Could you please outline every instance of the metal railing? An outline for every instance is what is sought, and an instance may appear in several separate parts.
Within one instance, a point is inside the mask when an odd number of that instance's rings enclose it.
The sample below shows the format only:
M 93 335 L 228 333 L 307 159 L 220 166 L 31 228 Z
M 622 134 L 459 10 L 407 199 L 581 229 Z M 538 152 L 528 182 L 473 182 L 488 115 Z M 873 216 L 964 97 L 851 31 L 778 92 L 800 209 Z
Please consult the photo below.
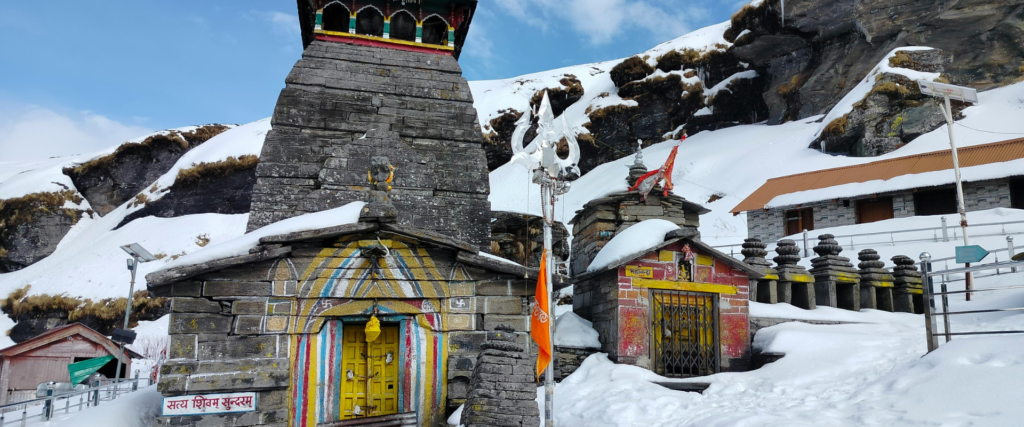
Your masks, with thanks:
M 943 216 L 939 227 L 898 230 L 882 232 L 836 235 L 835 239 L 845 249 L 854 250 L 858 247 L 896 246 L 898 244 L 928 242 L 947 242 L 961 238 L 959 225 L 950 226 L 947 222 L 947 218 Z M 1024 221 L 1008 221 L 1006 222 L 998 222 L 971 224 L 970 229 L 999 227 L 999 232 L 980 233 L 976 232 L 971 233 L 971 238 L 1002 236 L 1011 237 L 1017 235 L 1024 235 Z M 803 259 L 812 257 L 813 247 L 818 239 L 811 237 L 808 230 L 804 230 L 802 235 L 788 236 L 786 238 L 796 237 L 797 244 L 801 246 Z M 728 253 L 735 258 L 741 258 L 740 252 L 743 243 L 713 246 L 714 248 Z M 929 233 L 933 235 L 897 239 L 897 235 L 903 235 L 911 233 Z M 873 236 L 889 236 L 889 239 L 875 239 L 866 242 L 861 238 Z M 1007 232 L 1006 226 L 1018 225 L 1022 226 L 1021 231 L 1015 231 Z M 765 243 L 769 246 L 768 251 L 772 250 L 771 246 L 775 245 L 783 239 Z M 1013 239 L 1007 239 L 1012 243 Z M 997 251 L 1005 251 L 1001 249 Z
M 145 382 L 144 388 L 153 384 L 150 378 L 139 378 L 136 372 L 136 378 L 117 381 L 110 380 L 98 381 L 91 387 L 85 389 L 68 391 L 58 394 L 51 388 L 46 390 L 49 395 L 45 397 L 0 406 L 0 427 L 9 426 L 16 426 L 24 427 L 28 421 L 35 419 L 43 422 L 48 421 L 61 412 L 70 413 L 74 407 L 77 412 L 92 406 L 98 406 L 101 402 L 114 400 L 120 395 L 131 393 L 138 390 L 141 382 Z
M 958 311 L 949 311 L 949 296 L 954 295 L 1004 291 L 1014 289 L 1024 289 L 1024 284 L 982 289 L 959 291 L 948 291 L 946 280 L 942 280 L 939 292 L 935 292 L 934 277 L 944 278 L 954 274 L 1007 269 L 1014 271 L 1024 266 L 1024 261 L 1006 261 L 970 267 L 933 271 L 933 261 L 929 253 L 923 253 L 921 257 L 922 272 L 925 282 L 923 287 L 924 313 L 925 317 L 928 352 L 932 352 L 939 347 L 938 337 L 944 337 L 947 343 L 955 336 L 1014 334 L 1024 334 L 1024 330 L 974 331 L 952 332 L 949 316 L 975 314 L 1009 312 L 1024 312 L 1024 307 Z M 937 318 L 942 318 L 943 326 L 942 332 L 938 332 Z M 941 302 L 941 311 L 938 311 L 935 302 L 937 296 Z

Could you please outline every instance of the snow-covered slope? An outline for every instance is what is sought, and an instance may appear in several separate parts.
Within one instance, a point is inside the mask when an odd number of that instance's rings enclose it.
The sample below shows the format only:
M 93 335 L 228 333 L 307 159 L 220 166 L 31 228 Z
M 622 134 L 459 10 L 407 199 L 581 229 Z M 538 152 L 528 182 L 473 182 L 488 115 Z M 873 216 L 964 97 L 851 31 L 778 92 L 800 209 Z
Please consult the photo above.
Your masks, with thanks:
M 687 139 L 680 148 L 673 176 L 676 194 L 704 205 L 713 211 L 701 217 L 702 238 L 713 244 L 737 243 L 746 237 L 745 215 L 735 216 L 728 212 L 770 178 L 822 169 L 854 165 L 948 148 L 948 136 L 944 127 L 924 135 L 894 152 L 879 157 L 861 158 L 826 155 L 808 147 L 820 130 L 822 117 L 813 117 L 777 126 L 758 125 L 743 125 L 716 131 L 701 132 Z M 956 131 L 958 143 L 961 147 L 1000 141 L 1024 136 L 1024 82 L 980 93 L 980 104 L 963 110 L 964 119 L 957 122 Z M 633 162 L 632 156 L 601 165 L 575 182 L 569 193 L 562 197 L 555 211 L 560 220 L 566 222 L 588 201 L 626 188 L 627 166 Z M 491 173 L 492 209 L 528 213 L 540 215 L 540 199 L 538 187 L 532 184 L 526 170 L 519 165 L 507 164 Z M 676 142 L 668 141 L 643 149 L 644 160 L 650 170 L 663 164 Z M 711 203 L 706 203 L 715 194 L 722 197 Z
M 12 273 L 0 274 L 0 295 L 6 295 L 16 289 L 32 284 L 31 294 L 61 294 L 92 299 L 126 297 L 130 275 L 125 266 L 126 255 L 119 246 L 137 242 L 162 259 L 139 266 L 137 289 L 145 289 L 145 275 L 183 255 L 194 252 L 207 245 L 234 239 L 244 233 L 248 215 L 201 214 L 170 218 L 145 217 L 114 230 L 129 212 L 129 201 L 105 216 L 84 216 L 61 241 L 52 255 L 29 267 Z M 171 170 L 157 181 L 146 185 L 147 193 L 154 183 L 161 190 L 173 184 L 178 170 L 203 162 L 217 162 L 228 157 L 259 153 L 269 126 L 269 118 L 228 130 L 186 154 Z M 0 198 L 13 197 L 36 192 L 57 190 L 61 184 L 73 190 L 75 185 L 61 172 L 64 167 L 82 163 L 113 152 L 118 147 L 112 147 L 99 153 L 28 164 L 19 164 L 20 171 L 0 183 Z M 196 127 L 176 129 L 186 133 Z M 141 143 L 148 135 L 132 141 Z M 83 210 L 89 203 L 83 200 Z

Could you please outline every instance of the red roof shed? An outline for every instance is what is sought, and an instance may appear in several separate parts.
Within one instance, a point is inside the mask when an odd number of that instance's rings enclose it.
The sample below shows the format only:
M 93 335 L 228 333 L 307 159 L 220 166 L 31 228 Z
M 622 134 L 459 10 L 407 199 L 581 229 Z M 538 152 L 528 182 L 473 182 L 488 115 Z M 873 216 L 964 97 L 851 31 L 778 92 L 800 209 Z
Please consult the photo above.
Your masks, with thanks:
M 0 350 L 0 405 L 34 398 L 35 390 L 39 384 L 51 381 L 58 382 L 70 382 L 68 365 L 83 360 L 111 355 L 116 358 L 119 353 L 119 345 L 97 331 L 78 323 L 74 323 L 51 330 L 29 340 Z M 123 362 L 122 377 L 126 377 L 131 368 L 131 359 L 143 357 L 126 348 Z M 109 365 L 116 368 L 115 363 Z M 114 376 L 112 371 L 108 376 Z

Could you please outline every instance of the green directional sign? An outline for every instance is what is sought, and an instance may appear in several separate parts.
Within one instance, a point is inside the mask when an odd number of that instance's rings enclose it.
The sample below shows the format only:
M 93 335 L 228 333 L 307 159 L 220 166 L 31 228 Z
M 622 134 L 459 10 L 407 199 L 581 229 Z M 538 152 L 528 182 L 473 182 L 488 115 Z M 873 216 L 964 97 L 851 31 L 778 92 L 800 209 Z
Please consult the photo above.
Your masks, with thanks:
M 990 253 L 980 246 L 974 245 L 969 246 L 961 246 L 956 248 L 956 262 L 961 264 L 970 263 L 974 263 L 982 261 Z
M 90 359 L 70 364 L 68 366 L 70 376 L 70 380 L 73 385 L 77 385 L 104 366 L 110 361 L 114 359 L 113 355 L 106 356 Z

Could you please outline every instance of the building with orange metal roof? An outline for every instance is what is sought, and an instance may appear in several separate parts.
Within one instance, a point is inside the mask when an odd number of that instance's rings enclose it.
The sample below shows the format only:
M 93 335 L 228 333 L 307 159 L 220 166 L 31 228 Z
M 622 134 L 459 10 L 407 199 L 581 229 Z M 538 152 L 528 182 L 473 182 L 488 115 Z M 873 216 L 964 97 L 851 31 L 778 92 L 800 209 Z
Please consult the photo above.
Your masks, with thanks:
M 956 214 L 957 208 L 951 150 L 942 150 L 857 165 L 810 172 L 770 179 L 733 209 L 734 214 L 747 213 L 748 236 L 770 241 L 809 230 L 873 222 L 887 219 L 915 216 Z M 966 206 L 969 212 L 999 207 L 1024 209 L 1024 181 L 1017 178 L 1024 175 L 1024 138 L 958 149 L 958 155 L 963 175 Z

